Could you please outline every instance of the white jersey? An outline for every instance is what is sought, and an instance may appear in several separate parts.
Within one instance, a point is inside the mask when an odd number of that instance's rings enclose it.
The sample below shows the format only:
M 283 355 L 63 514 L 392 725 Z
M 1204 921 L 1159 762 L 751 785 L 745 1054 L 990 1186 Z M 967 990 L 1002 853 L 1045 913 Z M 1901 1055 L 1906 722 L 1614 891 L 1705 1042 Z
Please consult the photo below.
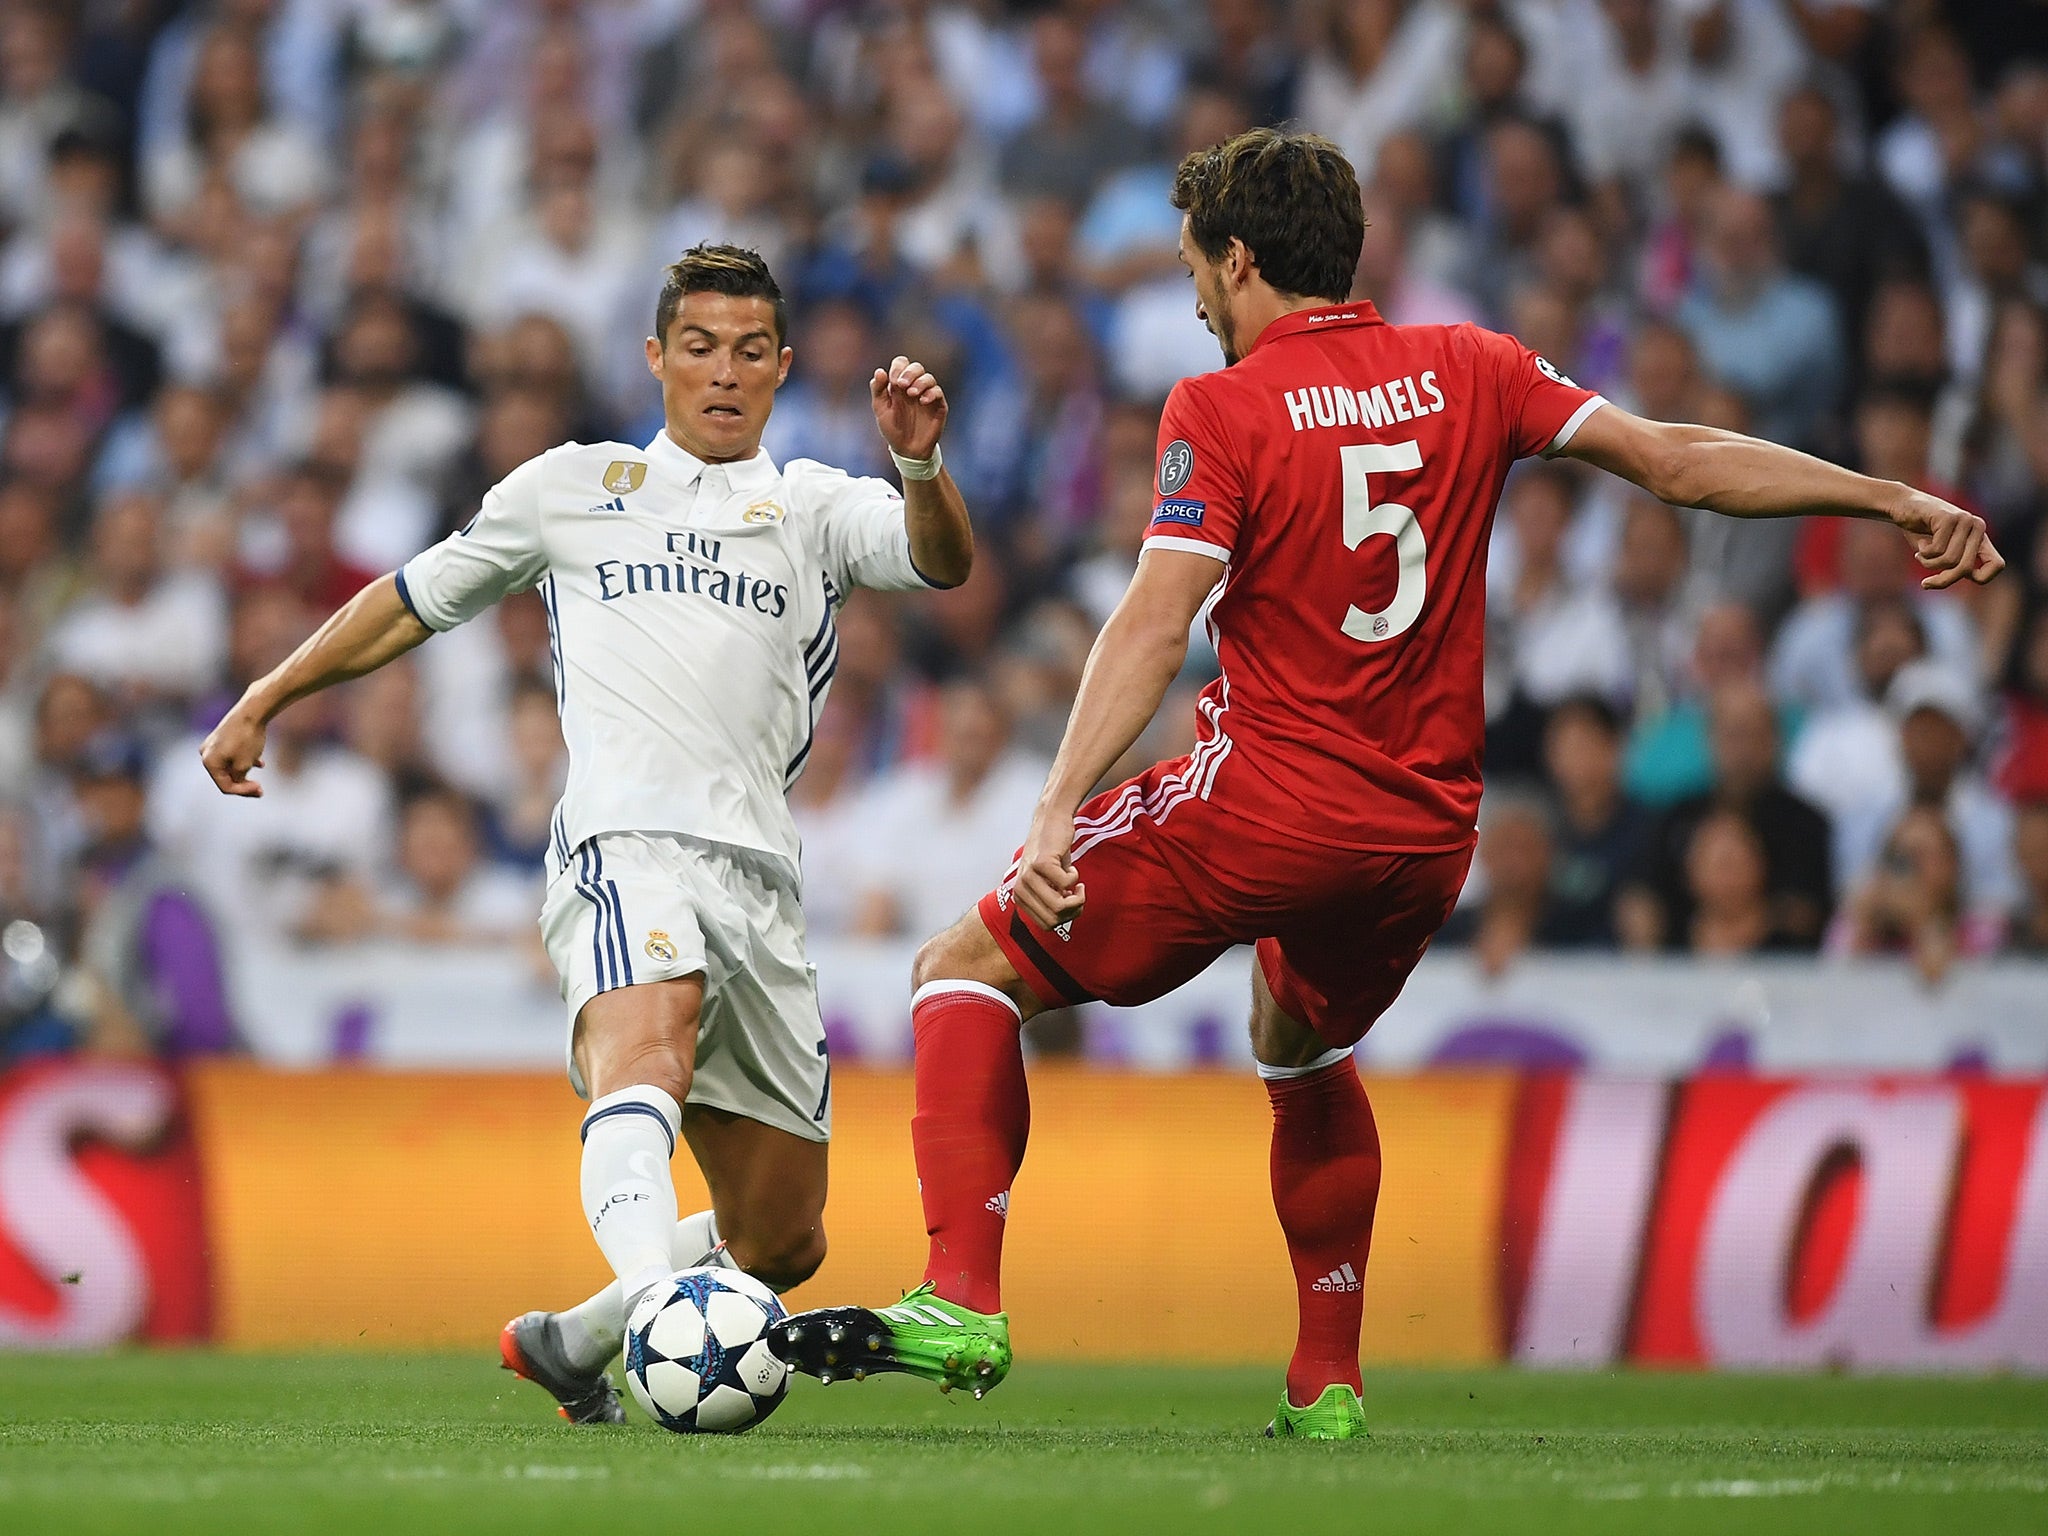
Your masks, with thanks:
M 785 793 L 804 765 L 838 660 L 834 613 L 855 586 L 908 590 L 924 584 L 912 561 L 901 496 L 892 486 L 800 459 L 779 470 L 764 451 L 738 464 L 705 464 L 662 432 L 644 450 L 614 443 L 560 446 L 522 465 L 491 490 L 469 527 L 415 557 L 397 573 L 399 594 L 422 623 L 439 632 L 463 623 L 509 593 L 538 586 L 549 613 L 557 697 L 571 768 L 551 837 L 554 868 L 591 837 L 610 832 L 673 833 L 768 855 L 795 877 L 799 845 Z

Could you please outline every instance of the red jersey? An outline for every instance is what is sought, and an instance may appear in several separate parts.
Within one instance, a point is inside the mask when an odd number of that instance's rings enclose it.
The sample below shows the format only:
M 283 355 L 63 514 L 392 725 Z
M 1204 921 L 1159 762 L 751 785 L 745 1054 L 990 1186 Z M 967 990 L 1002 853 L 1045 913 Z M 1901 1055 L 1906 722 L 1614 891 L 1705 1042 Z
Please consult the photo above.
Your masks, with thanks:
M 1181 790 L 1213 800 L 1249 820 L 1332 846 L 1372 851 L 1418 851 L 1461 847 L 1475 832 L 1483 742 L 1484 570 L 1492 517 L 1513 460 L 1558 449 L 1602 401 L 1512 339 L 1471 325 L 1391 327 L 1366 301 L 1295 312 L 1271 323 L 1238 365 L 1180 382 L 1167 400 L 1160 431 L 1159 496 L 1144 547 L 1196 552 L 1223 561 L 1226 574 L 1208 615 L 1224 674 L 1199 700 L 1198 743 Z

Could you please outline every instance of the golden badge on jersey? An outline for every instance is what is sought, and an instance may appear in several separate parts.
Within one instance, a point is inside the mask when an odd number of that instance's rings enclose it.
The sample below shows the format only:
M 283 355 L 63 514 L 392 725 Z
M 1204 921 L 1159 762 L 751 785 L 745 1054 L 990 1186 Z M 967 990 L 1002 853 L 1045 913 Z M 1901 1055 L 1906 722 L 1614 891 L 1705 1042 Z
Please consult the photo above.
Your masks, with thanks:
M 673 962 L 677 956 L 677 950 L 669 934 L 663 930 L 651 930 L 644 946 L 647 957 L 660 962 Z
M 785 516 L 784 509 L 777 503 L 771 500 L 753 502 L 743 511 L 742 518 L 746 524 L 763 525 L 779 523 Z
M 627 494 L 637 491 L 644 483 L 648 466 L 645 462 L 623 461 L 612 461 L 607 467 L 602 478 L 602 483 L 605 489 L 616 494 Z

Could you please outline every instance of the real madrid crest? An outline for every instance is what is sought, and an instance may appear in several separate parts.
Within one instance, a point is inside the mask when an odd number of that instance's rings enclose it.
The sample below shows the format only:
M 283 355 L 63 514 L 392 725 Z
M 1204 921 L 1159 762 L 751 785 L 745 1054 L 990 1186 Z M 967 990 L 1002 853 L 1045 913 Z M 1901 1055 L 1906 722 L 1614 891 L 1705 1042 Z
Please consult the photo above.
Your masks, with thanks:
M 616 494 L 628 494 L 636 491 L 643 485 L 647 471 L 647 463 L 632 461 L 612 461 L 606 468 L 602 480 L 605 489 Z
M 779 523 L 785 515 L 784 510 L 779 504 L 771 500 L 764 500 L 751 503 L 742 514 L 743 521 L 749 524 L 762 525 Z
M 669 934 L 663 930 L 651 930 L 644 946 L 647 957 L 660 962 L 673 962 L 676 958 L 677 950 Z M 644 470 L 645 466 L 637 466 Z

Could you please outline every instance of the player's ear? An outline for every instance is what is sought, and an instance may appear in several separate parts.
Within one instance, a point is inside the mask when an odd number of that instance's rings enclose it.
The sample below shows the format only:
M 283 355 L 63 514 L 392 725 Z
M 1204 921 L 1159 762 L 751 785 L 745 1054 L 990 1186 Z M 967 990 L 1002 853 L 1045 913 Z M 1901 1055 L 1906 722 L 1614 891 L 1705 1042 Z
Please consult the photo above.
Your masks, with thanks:
M 1256 264 L 1249 249 L 1240 237 L 1232 236 L 1223 259 L 1224 276 L 1232 287 L 1239 286 L 1249 281 L 1255 272 Z
M 645 339 L 644 346 L 645 354 L 650 373 L 658 379 L 663 375 L 663 349 L 659 338 L 650 336 Z
M 786 345 L 781 348 L 779 356 L 779 364 L 776 387 L 779 389 L 788 377 L 793 361 L 793 350 Z

